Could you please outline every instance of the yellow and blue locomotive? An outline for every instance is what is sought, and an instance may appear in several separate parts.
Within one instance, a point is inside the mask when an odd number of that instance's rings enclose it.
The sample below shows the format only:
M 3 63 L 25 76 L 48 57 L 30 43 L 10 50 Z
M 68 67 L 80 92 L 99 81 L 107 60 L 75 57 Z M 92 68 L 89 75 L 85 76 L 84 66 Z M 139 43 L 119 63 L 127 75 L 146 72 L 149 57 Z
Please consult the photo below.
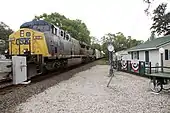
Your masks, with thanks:
M 43 20 L 32 20 L 34 21 L 27 22 L 21 25 L 19 30 L 13 33 L 9 36 L 9 47 L 8 52 L 9 56 L 18 55 L 22 55 L 27 56 L 28 68 L 28 77 L 31 77 L 37 74 L 37 73 L 41 73 L 46 70 L 47 71 L 60 68 L 61 67 L 65 67 L 67 64 L 68 59 L 77 58 L 82 58 L 83 63 L 84 62 L 89 61 L 95 59 L 95 49 L 92 49 L 90 46 L 83 42 L 79 41 L 72 37 L 68 33 L 56 26 Z

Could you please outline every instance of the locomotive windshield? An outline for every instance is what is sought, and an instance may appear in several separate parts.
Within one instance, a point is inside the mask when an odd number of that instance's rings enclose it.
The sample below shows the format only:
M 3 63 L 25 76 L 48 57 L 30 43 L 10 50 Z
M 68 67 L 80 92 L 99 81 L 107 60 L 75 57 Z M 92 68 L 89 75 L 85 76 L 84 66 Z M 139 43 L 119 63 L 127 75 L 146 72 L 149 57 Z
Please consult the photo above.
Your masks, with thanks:
M 48 31 L 50 30 L 50 26 L 46 25 L 34 25 L 30 26 L 25 26 L 20 28 L 28 28 L 32 29 L 43 32 Z
M 51 30 L 49 29 L 51 28 L 47 25 L 34 25 L 32 28 L 32 29 L 37 30 L 42 32 L 47 31 Z
M 30 22 L 27 22 L 21 25 L 20 28 L 28 28 L 32 29 L 43 32 L 45 31 L 49 31 L 51 27 L 51 24 L 50 24 L 45 21 L 41 20 L 35 21 L 37 20 L 34 20 Z

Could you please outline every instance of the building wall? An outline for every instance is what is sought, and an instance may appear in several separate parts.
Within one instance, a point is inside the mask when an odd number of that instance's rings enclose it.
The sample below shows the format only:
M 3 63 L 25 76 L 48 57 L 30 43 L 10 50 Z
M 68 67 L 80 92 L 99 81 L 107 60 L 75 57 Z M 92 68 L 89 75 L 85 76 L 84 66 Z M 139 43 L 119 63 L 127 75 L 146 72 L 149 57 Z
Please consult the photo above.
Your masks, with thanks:
M 150 50 L 149 53 L 149 61 L 151 62 L 151 66 L 154 67 L 155 67 L 157 63 L 160 65 L 159 52 L 158 48 L 157 50 Z
M 149 61 L 150 61 L 152 66 L 155 66 L 157 62 L 158 64 L 159 62 L 159 51 L 157 50 L 150 50 L 149 53 Z M 145 61 L 145 51 L 139 51 L 139 59 L 131 59 L 131 58 L 129 59 L 133 62 Z
M 167 67 L 170 67 L 170 44 L 168 44 L 162 47 L 165 49 L 168 49 L 168 60 L 165 60 L 165 51 L 163 54 L 163 65 Z M 169 72 L 170 72 L 170 69 L 164 68 L 164 71 Z M 160 56 L 160 64 L 161 62 L 161 54 Z
M 125 54 L 127 55 L 122 55 L 122 60 L 130 60 L 130 54 Z
M 128 54 L 128 52 L 124 50 L 122 51 L 117 52 L 118 56 L 117 55 L 118 60 L 122 60 L 120 59 L 127 61 L 125 60 L 130 60 L 130 54 Z
M 145 61 L 145 52 L 144 51 L 140 51 L 139 54 L 139 61 Z
M 161 67 L 161 59 L 159 51 L 159 49 L 155 50 L 149 50 L 149 61 L 151 62 L 151 66 L 154 67 L 155 67 L 158 62 L 159 67 L 160 65 Z M 139 59 L 135 58 L 133 59 L 131 58 L 131 54 L 124 54 L 119 56 L 122 56 L 122 61 L 123 60 L 131 60 L 132 63 L 136 63 L 140 61 L 145 61 L 145 51 L 139 51 Z M 169 60 L 165 60 L 165 55 L 163 55 L 164 61 L 164 66 L 169 66 L 170 68 L 170 57 Z M 165 48 L 165 49 L 169 48 L 170 51 L 170 45 L 163 48 Z M 120 59 L 121 57 L 117 58 Z M 153 70 L 155 70 L 154 68 Z

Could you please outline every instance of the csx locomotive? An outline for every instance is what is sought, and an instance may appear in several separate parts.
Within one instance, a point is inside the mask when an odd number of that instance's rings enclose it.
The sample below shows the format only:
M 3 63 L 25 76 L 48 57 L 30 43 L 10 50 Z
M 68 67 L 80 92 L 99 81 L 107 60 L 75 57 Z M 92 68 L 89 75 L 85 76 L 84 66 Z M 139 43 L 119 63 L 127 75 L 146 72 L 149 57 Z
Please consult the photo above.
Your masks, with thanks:
M 67 65 L 68 59 L 78 58 L 82 58 L 82 62 L 85 62 L 93 60 L 97 58 L 103 57 L 103 55 L 100 51 L 96 49 L 92 49 L 90 46 L 85 43 L 75 39 L 75 38 L 71 37 L 67 32 L 54 25 L 43 20 L 32 20 L 34 21 L 27 22 L 21 25 L 19 30 L 13 33 L 9 36 L 9 44 L 8 55 L 11 56 L 16 55 L 27 56 L 28 70 L 28 78 L 29 78 L 36 75 L 36 74 L 40 74 L 44 72 L 56 69 L 58 69 Z

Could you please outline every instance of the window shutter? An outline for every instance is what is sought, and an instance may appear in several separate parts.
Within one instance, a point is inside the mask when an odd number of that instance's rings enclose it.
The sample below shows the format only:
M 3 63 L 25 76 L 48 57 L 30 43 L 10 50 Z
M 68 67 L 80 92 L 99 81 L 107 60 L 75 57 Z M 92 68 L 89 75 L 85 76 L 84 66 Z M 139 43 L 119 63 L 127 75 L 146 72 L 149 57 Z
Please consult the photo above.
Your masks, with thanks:
M 133 59 L 133 52 L 131 52 L 131 59 Z
M 139 59 L 139 51 L 137 51 L 137 59 Z

